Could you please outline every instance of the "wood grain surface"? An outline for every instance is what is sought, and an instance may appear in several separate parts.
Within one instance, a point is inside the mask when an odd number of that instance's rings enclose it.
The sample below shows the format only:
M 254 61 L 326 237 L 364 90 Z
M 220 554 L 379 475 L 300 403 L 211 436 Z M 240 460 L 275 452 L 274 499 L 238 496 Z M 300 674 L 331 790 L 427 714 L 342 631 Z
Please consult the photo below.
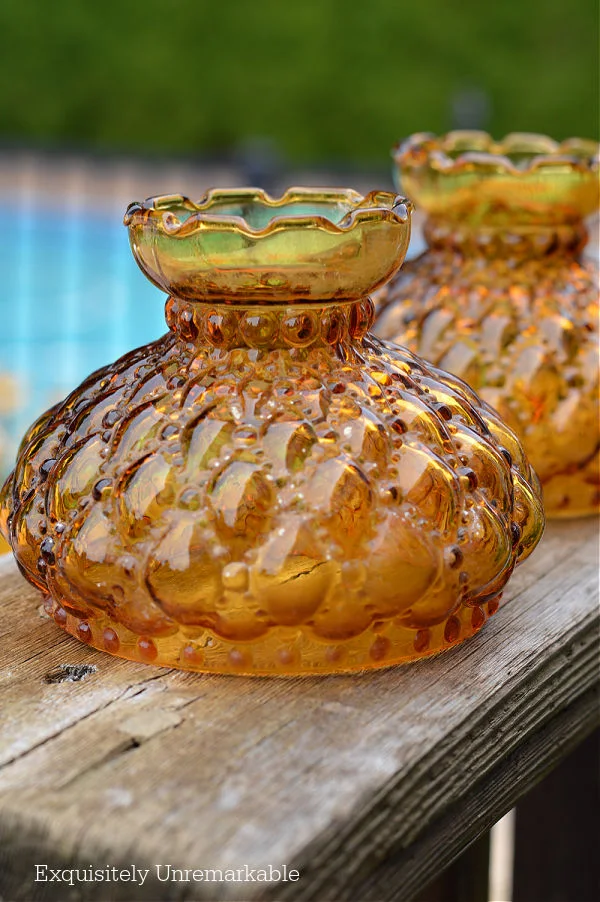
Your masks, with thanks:
M 0 897 L 6 900 L 270 899 L 351 902 L 370 899 L 407 901 L 489 827 L 598 723 L 598 521 L 552 523 L 536 553 L 516 572 L 505 595 L 506 602 L 477 637 L 437 657 L 403 667 L 354 676 L 285 679 L 202 676 L 129 663 L 91 650 L 60 631 L 40 610 L 40 598 L 23 581 L 10 557 L 0 558 Z M 193 869 L 231 869 L 287 866 L 301 871 L 299 881 L 278 884 L 159 882 L 154 871 L 157 864 Z M 151 871 L 144 883 L 82 883 L 75 886 L 34 882 L 36 863 L 57 867 L 137 866 Z

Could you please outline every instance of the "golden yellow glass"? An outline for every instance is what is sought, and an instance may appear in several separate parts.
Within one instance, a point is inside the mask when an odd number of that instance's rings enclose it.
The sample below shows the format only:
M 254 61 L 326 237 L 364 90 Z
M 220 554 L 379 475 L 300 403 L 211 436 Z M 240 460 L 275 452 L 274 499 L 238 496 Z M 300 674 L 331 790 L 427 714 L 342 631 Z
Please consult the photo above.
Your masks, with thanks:
M 585 218 L 599 209 L 598 143 L 575 138 L 560 144 L 543 135 L 511 134 L 498 144 L 481 132 L 454 132 L 439 138 L 429 134 L 416 134 L 399 146 L 395 156 L 400 182 L 426 216 L 424 232 L 429 248 L 374 296 L 379 316 L 374 330 L 382 337 L 399 342 L 467 381 L 519 436 L 542 484 L 547 516 L 568 517 L 597 513 L 600 507 L 600 418 L 598 376 L 598 265 L 581 257 L 587 238 Z
M 468 387 L 405 350 L 372 337 L 373 304 L 367 295 L 400 267 L 410 237 L 410 203 L 395 194 L 293 189 L 277 201 L 258 191 L 213 191 L 197 205 L 182 197 L 157 198 L 130 207 L 125 218 L 135 256 L 147 276 L 171 294 L 165 307 L 170 333 L 94 374 L 30 428 L 0 499 L 0 524 L 26 577 L 44 593 L 48 612 L 60 626 L 84 642 L 126 658 L 192 670 L 257 674 L 331 673 L 379 667 L 438 652 L 475 633 L 498 607 L 498 598 L 516 563 L 531 553 L 544 529 L 539 487 L 516 437 Z

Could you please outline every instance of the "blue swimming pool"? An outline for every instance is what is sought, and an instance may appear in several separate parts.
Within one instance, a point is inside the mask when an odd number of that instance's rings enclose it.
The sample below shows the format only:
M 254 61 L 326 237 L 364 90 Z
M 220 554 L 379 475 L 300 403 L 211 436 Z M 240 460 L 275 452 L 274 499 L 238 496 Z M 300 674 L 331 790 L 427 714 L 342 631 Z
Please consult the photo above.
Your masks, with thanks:
M 166 329 L 164 318 L 164 295 L 141 274 L 131 255 L 126 231 L 117 215 L 73 209 L 66 212 L 26 204 L 21 197 L 17 203 L 0 202 L 0 384 L 2 388 L 0 399 L 0 470 L 7 468 L 20 435 L 35 417 L 78 384 L 91 371 L 114 360 L 126 351 L 160 336 Z

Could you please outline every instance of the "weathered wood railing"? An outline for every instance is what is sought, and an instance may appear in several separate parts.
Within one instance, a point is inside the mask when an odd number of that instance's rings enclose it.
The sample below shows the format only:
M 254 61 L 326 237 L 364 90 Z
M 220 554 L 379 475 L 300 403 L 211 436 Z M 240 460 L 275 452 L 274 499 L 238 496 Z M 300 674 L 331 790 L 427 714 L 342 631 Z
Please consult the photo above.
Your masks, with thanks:
M 51 868 L 124 866 L 150 869 L 145 882 L 77 883 L 76 899 L 277 899 L 358 902 L 427 898 L 426 886 L 589 734 L 598 720 L 598 522 L 589 520 L 550 525 L 538 551 L 512 578 L 505 605 L 476 638 L 436 658 L 412 665 L 358 676 L 306 679 L 251 679 L 194 675 L 133 664 L 97 653 L 67 636 L 40 614 L 39 598 L 25 583 L 9 557 L 0 558 L 0 895 L 9 900 L 66 899 L 69 888 L 57 882 L 35 882 L 35 864 Z M 256 882 L 160 882 L 155 865 L 194 869 L 288 868 L 300 871 L 299 879 L 272 885 Z M 97 668 L 80 681 L 62 681 L 59 666 L 84 664 Z

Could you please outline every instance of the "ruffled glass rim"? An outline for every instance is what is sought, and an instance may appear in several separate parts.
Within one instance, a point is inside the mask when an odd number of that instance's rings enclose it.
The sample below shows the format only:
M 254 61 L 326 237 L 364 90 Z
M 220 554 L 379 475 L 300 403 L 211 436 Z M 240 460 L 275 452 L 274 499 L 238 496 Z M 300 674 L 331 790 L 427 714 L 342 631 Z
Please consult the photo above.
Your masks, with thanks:
M 480 170 L 482 174 L 491 170 L 519 177 L 525 177 L 532 172 L 549 167 L 568 168 L 581 171 L 598 172 L 600 163 L 600 143 L 589 139 L 571 138 L 559 142 L 544 134 L 512 132 L 497 142 L 488 133 L 481 131 L 452 131 L 442 136 L 424 132 L 412 135 L 397 145 L 392 152 L 395 162 L 403 169 L 426 167 L 446 174 Z
M 179 194 L 156 197 L 129 206 L 124 219 L 134 256 L 146 276 L 163 290 L 183 300 L 218 300 L 224 303 L 289 303 L 303 300 L 318 301 L 362 298 L 393 275 L 404 259 L 410 235 L 412 203 L 391 191 L 373 191 L 365 196 L 351 189 L 325 188 L 291 188 L 275 199 L 258 188 L 211 189 L 197 203 Z
M 238 232 L 254 239 L 265 237 L 283 229 L 317 229 L 336 234 L 347 233 L 363 222 L 388 221 L 404 224 L 408 221 L 414 205 L 406 198 L 388 191 L 373 191 L 364 196 L 351 189 L 317 189 L 292 187 L 276 199 L 264 191 L 254 188 L 232 189 L 210 189 L 198 202 L 181 195 L 168 195 L 152 197 L 129 205 L 123 222 L 128 228 L 151 223 L 166 235 L 174 237 L 186 237 L 201 230 Z M 250 208 L 261 207 L 274 210 L 266 225 L 259 228 L 252 226 L 243 215 L 217 212 L 219 206 L 236 204 Z M 335 219 L 325 213 L 293 214 L 276 211 L 294 204 L 317 205 L 339 212 L 340 206 L 349 208 Z

